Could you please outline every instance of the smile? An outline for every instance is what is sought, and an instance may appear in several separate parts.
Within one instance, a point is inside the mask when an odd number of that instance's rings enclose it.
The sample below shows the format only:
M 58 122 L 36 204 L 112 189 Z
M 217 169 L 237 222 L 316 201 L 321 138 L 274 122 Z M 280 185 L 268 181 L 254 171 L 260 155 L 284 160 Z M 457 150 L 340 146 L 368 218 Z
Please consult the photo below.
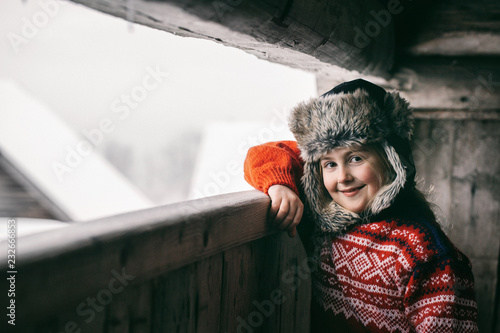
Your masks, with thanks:
M 362 186 L 349 189 L 338 191 L 340 192 L 346 196 L 349 197 L 351 197 L 357 194 L 360 190 L 366 186 L 366 185 L 367 184 L 363 185 Z

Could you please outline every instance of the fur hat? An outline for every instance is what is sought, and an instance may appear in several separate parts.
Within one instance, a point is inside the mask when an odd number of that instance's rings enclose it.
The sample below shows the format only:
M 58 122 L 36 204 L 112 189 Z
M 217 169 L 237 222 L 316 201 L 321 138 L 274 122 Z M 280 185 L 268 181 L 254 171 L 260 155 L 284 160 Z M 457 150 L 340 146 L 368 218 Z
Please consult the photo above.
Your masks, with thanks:
M 365 218 L 379 213 L 390 206 L 400 191 L 406 186 L 414 186 L 415 169 L 410 146 L 410 140 L 413 129 L 413 118 L 408 102 L 396 92 L 386 92 L 383 88 L 361 79 L 357 79 L 337 86 L 322 96 L 301 103 L 292 110 L 289 121 L 290 128 L 296 139 L 301 152 L 301 156 L 305 163 L 302 183 L 307 199 L 308 206 L 323 232 L 338 233 L 344 232 L 348 226 L 361 222 Z M 371 205 L 360 214 L 349 211 L 333 201 L 324 187 L 319 162 L 320 158 L 335 148 L 355 144 L 362 145 L 378 143 L 382 146 L 395 173 L 394 181 L 380 189 L 372 201 Z

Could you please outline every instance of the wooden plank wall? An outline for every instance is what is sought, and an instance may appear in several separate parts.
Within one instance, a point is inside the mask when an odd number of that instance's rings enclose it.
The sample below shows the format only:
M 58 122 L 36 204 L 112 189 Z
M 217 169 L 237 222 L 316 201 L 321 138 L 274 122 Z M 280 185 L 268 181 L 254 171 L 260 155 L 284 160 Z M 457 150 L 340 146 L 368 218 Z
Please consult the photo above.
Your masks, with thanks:
M 22 186 L 19 181 L 16 181 L 6 170 L 7 166 L 3 157 L 0 157 L 0 217 L 23 217 L 30 218 L 53 219 L 55 218 L 48 209 L 40 204 L 39 198 L 36 197 Z
M 433 195 L 443 217 L 447 233 L 455 244 L 460 249 L 471 259 L 476 285 L 476 295 L 479 311 L 478 323 L 481 332 L 500 333 L 500 281 L 499 276 L 500 234 L 500 58 L 467 56 L 455 57 L 418 56 L 405 58 L 394 73 L 401 83 L 400 89 L 415 109 L 416 125 L 413 148 L 419 176 L 425 181 L 425 185 L 435 187 Z
M 42 321 L 33 326 L 25 328 L 23 332 L 64 332 L 67 324 L 72 322 L 84 333 L 106 332 L 110 333 L 175 332 L 183 333 L 208 332 L 307 332 L 309 323 L 310 280 L 297 278 L 293 281 L 282 279 L 284 271 L 291 270 L 306 257 L 298 239 L 289 239 L 285 234 L 276 234 L 237 247 L 147 281 L 124 288 L 123 292 L 113 296 L 113 300 L 100 311 L 94 311 L 95 317 L 91 316 L 91 307 L 85 307 L 85 316 L 80 316 L 75 311 L 84 298 L 68 305 L 65 310 Z M 99 298 L 97 289 L 91 297 Z
M 416 123 L 415 139 L 413 146 L 418 175 L 423 179 L 427 187 L 434 186 L 433 196 L 442 216 L 445 230 L 455 245 L 467 255 L 472 262 L 479 313 L 480 332 L 499 332 L 498 312 L 499 306 L 498 295 L 500 291 L 499 277 L 500 231 L 500 120 L 448 119 L 419 119 Z

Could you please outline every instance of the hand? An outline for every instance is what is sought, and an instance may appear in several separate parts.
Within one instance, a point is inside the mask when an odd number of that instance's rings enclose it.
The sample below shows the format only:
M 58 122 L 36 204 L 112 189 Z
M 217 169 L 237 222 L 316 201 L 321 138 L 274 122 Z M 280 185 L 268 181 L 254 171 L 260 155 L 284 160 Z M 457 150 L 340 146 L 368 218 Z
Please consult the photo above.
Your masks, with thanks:
M 271 200 L 270 218 L 274 220 L 274 224 L 281 230 L 287 230 L 289 236 L 293 238 L 296 234 L 296 228 L 302 218 L 304 207 L 300 199 L 295 192 L 288 187 L 283 185 L 273 185 L 267 190 Z

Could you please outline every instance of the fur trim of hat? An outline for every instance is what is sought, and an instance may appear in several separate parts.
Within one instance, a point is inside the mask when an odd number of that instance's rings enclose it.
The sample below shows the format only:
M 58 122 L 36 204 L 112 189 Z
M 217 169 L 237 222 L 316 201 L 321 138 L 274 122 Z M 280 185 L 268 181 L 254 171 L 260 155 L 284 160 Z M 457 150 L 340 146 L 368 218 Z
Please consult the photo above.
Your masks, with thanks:
M 389 207 L 406 184 L 414 184 L 414 167 L 409 144 L 413 129 L 413 118 L 408 102 L 396 92 L 387 93 L 381 88 L 363 80 L 347 82 L 349 88 L 337 93 L 330 93 L 299 104 L 292 111 L 289 121 L 289 126 L 297 141 L 304 163 L 304 174 L 301 181 L 307 198 L 307 203 L 322 231 L 332 233 L 342 233 L 351 225 L 359 223 L 365 218 L 378 213 Z M 394 180 L 380 189 L 367 209 L 359 215 L 349 211 L 333 201 L 324 186 L 319 163 L 320 158 L 335 148 L 344 146 L 372 144 L 379 143 L 384 150 L 395 174 Z M 371 86 L 378 90 L 374 92 Z

